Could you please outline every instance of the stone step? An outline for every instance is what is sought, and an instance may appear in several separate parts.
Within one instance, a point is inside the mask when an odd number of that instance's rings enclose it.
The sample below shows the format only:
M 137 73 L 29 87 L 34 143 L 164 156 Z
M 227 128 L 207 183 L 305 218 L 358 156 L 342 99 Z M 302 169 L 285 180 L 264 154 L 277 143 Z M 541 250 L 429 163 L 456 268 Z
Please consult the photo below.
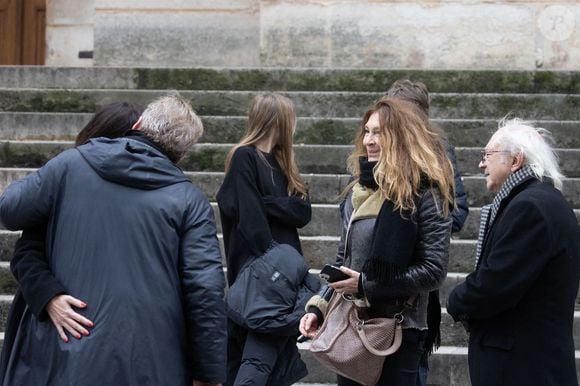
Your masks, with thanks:
M 425 70 L 295 68 L 137 68 L 87 67 L 82 68 L 37 66 L 1 66 L 0 71 L 0 84 L 4 87 L 18 88 L 97 89 L 130 89 L 249 90 L 326 91 L 330 90 L 353 91 L 369 91 L 384 92 L 396 79 L 407 78 L 426 83 L 431 92 L 462 92 L 555 93 L 580 93 L 580 76 L 579 72 L 561 71 L 442 70 L 429 71 Z
M 446 311 L 444 304 L 442 309 L 441 332 L 441 346 L 467 346 L 468 342 L 468 335 L 462 325 L 454 322 L 451 316 Z M 12 293 L 0 295 L 0 331 L 5 331 L 5 325 L 9 310 L 13 297 Z M 574 315 L 574 340 L 576 349 L 580 349 L 580 312 L 576 311 Z M 0 266 L 1 271 L 6 269 Z
M 429 368 L 428 385 L 437 386 L 467 386 L 471 385 L 469 375 L 467 356 L 467 347 L 447 346 L 442 346 L 429 358 Z M 299 345 L 302 358 L 305 362 L 309 370 L 309 375 L 300 381 L 306 385 L 311 383 L 336 384 L 336 375 L 324 367 L 309 353 L 307 344 Z M 580 351 L 576 351 L 576 367 L 579 381 L 580 379 Z
M 0 139 L 11 140 L 49 140 L 72 141 L 83 126 L 90 120 L 93 113 L 0 112 Z M 330 144 L 344 145 L 351 144 L 360 124 L 360 117 L 349 118 L 299 117 L 294 138 L 296 144 Z M 435 123 L 444 129 L 451 143 L 458 147 L 484 147 L 488 141 L 491 133 L 496 129 L 498 123 L 496 119 L 433 119 Z M 235 143 L 242 137 L 247 125 L 247 116 L 202 116 L 205 128 L 204 134 L 200 140 L 201 143 Z M 535 124 L 551 131 L 554 139 L 555 146 L 559 148 L 580 148 L 580 121 L 539 121 Z
M 73 146 L 73 142 L 63 141 L 0 141 L 0 167 L 15 167 L 32 168 L 39 167 L 64 150 Z M 296 157 L 296 161 L 302 173 L 322 173 L 339 174 L 345 172 L 347 156 L 352 152 L 352 145 L 302 145 L 298 144 L 294 146 Z M 179 163 L 183 170 L 216 172 L 224 170 L 226 156 L 233 146 L 232 144 L 202 144 L 195 145 L 185 158 Z M 481 148 L 456 147 L 456 153 L 458 166 L 463 176 L 481 175 L 481 171 L 478 167 L 481 156 Z M 556 149 L 562 172 L 569 177 L 580 177 L 580 149 Z
M 462 241 L 452 240 L 450 251 L 450 259 L 448 267 L 448 274 L 441 288 L 441 304 L 445 306 L 447 297 L 451 290 L 458 284 L 463 281 L 466 275 L 473 270 L 474 264 L 475 241 Z M 304 256 L 315 274 L 325 264 L 333 264 L 336 260 L 336 254 L 338 242 L 338 237 L 301 237 L 301 242 Z M 13 252 L 13 246 L 18 234 L 4 231 L 0 231 L 0 249 L 3 253 L 0 256 L 4 261 L 0 261 L 0 294 L 13 294 L 17 288 L 17 284 L 10 271 L 8 261 L 11 257 Z M 223 257 L 223 243 L 221 235 L 219 235 L 220 244 Z M 580 311 L 580 299 L 577 299 L 576 308 Z
M 309 187 L 311 202 L 321 204 L 335 204 L 339 202 L 341 193 L 348 183 L 350 176 L 343 174 L 302 174 L 302 178 Z M 485 186 L 485 179 L 481 176 L 463 177 L 463 182 L 468 194 L 468 200 L 470 207 L 479 207 L 491 203 L 491 196 Z M 211 201 L 215 201 L 215 196 L 223 180 L 224 172 L 185 172 L 192 182 L 206 194 Z M 564 182 L 563 193 L 574 209 L 580 209 L 580 178 L 566 178 Z M 8 184 L 23 177 L 36 169 L 28 168 L 0 168 L 0 192 L 4 190 Z
M 510 114 L 526 119 L 547 120 L 580 120 L 580 95 L 574 94 L 501 94 L 455 93 L 432 93 L 430 114 L 434 118 L 480 118 L 499 119 Z M 167 94 L 166 87 L 160 90 L 104 90 L 86 89 L 62 90 L 33 88 L 29 89 L 0 89 L 0 110 L 14 112 L 93 112 L 97 106 L 117 101 L 125 101 L 145 105 L 156 97 Z M 360 117 L 375 100 L 381 97 L 383 93 L 369 92 L 317 91 L 311 92 L 294 91 L 283 93 L 293 100 L 298 117 Z M 191 100 L 194 107 L 200 115 L 237 116 L 246 116 L 250 102 L 256 92 L 246 91 L 184 90 L 181 95 Z
M 333 264 L 336 260 L 336 254 L 339 241 L 339 236 L 300 236 L 304 256 L 313 269 L 319 269 L 326 264 Z M 469 272 L 473 269 L 475 248 L 476 244 L 475 240 L 451 240 L 449 271 L 456 272 Z M 13 232 L 5 230 L 0 230 L 0 262 L 8 262 L 12 257 L 16 241 L 20 236 L 20 232 Z M 7 276 L 7 282 L 0 280 L 0 293 L 2 293 L 1 288 L 14 288 L 11 277 Z M 221 232 L 218 236 L 221 244 L 222 240 Z M 222 256 L 223 254 L 223 244 L 222 247 Z

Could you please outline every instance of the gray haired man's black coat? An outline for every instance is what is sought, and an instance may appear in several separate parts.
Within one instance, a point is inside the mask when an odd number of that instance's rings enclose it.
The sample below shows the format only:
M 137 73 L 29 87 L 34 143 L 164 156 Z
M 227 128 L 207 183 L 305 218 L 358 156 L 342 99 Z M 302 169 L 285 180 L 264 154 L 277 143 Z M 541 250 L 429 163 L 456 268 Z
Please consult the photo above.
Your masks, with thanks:
M 218 383 L 225 381 L 226 353 L 225 312 L 223 303 L 224 277 L 212 208 L 203 193 L 193 186 L 183 172 L 152 144 L 137 138 L 98 139 L 60 154 L 36 172 L 10 186 L 0 198 L 0 217 L 4 225 L 11 230 L 48 224 L 46 255 L 50 270 L 69 293 L 85 302 L 88 306 L 80 312 L 95 323 L 89 336 L 63 343 L 51 323 L 40 319 L 29 308 L 25 308 L 16 332 L 4 379 L 4 385 L 162 385 L 191 385 L 192 379 Z
M 548 182 L 540 182 L 534 178 L 515 187 L 501 205 L 485 241 L 477 270 L 469 275 L 465 282 L 456 287 L 449 297 L 447 310 L 455 320 L 467 322 L 470 330 L 469 351 L 470 378 L 474 386 L 504 385 L 519 386 L 523 385 L 554 386 L 577 385 L 573 331 L 574 310 L 580 275 L 580 228 L 571 207 L 559 191 Z

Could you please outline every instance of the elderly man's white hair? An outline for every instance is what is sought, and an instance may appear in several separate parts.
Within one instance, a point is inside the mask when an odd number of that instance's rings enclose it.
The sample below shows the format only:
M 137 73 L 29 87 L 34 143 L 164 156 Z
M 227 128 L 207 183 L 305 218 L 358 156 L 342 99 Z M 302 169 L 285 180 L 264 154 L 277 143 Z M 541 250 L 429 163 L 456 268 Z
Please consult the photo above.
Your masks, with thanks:
M 564 176 L 560 171 L 558 163 L 558 159 L 551 145 L 553 142 L 551 134 L 548 130 L 534 126 L 530 123 L 517 118 L 513 119 L 503 120 L 499 122 L 499 128 L 493 135 L 489 142 L 490 145 L 495 145 L 504 150 L 509 151 L 512 156 L 521 153 L 524 158 L 524 164 L 529 165 L 537 178 L 542 181 L 545 177 L 552 179 L 554 185 L 558 190 L 562 190 Z
M 141 117 L 139 129 L 148 137 L 158 144 L 165 153 L 172 161 L 177 162 L 183 158 L 189 149 L 193 146 L 203 133 L 203 125 L 200 118 L 195 113 L 189 101 L 186 100 L 175 93 L 156 99 L 147 106 Z

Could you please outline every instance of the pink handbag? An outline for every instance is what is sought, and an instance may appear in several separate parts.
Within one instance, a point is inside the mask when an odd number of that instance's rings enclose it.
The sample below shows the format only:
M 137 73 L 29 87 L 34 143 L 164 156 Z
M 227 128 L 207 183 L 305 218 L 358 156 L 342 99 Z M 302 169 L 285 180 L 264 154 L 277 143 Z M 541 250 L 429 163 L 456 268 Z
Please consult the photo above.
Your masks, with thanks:
M 313 355 L 318 361 L 338 374 L 353 380 L 363 385 L 376 385 L 381 375 L 385 358 L 398 350 L 402 340 L 402 327 L 403 316 L 400 312 L 392 318 L 366 318 L 366 309 L 357 307 L 354 303 L 335 291 L 330 300 L 326 317 L 315 338 L 311 341 L 310 350 Z

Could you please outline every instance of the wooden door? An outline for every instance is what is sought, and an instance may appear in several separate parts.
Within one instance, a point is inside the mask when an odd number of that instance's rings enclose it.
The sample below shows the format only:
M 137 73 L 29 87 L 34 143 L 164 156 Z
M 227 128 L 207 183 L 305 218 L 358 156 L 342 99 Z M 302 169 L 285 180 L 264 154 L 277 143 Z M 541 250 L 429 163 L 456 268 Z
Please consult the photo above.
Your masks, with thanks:
M 13 65 L 44 65 L 46 45 L 45 41 L 46 19 L 46 0 L 0 0 L 0 64 Z

